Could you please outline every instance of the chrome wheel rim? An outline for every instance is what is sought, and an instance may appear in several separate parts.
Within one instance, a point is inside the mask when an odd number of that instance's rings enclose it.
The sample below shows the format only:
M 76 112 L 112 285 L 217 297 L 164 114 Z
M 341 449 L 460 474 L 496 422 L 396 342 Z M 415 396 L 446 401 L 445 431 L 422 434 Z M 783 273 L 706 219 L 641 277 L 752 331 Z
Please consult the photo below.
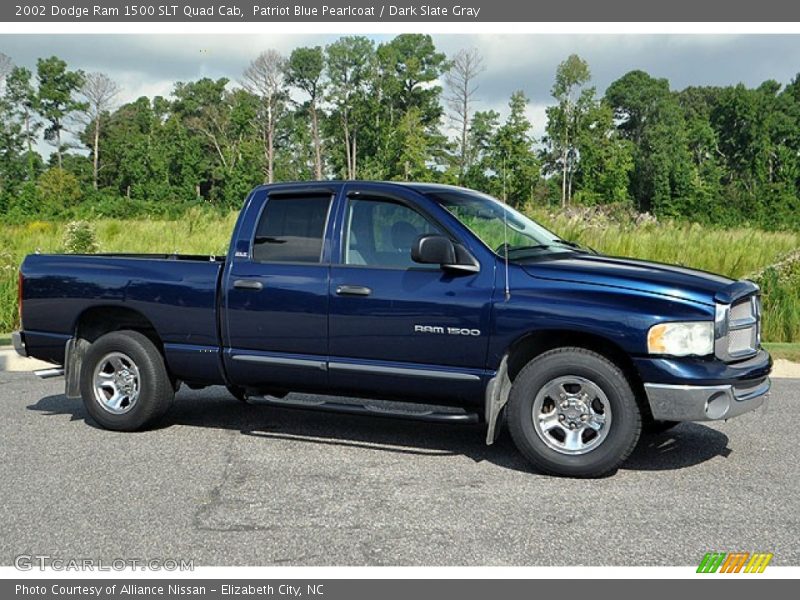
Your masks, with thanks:
M 556 378 L 546 383 L 535 397 L 532 408 L 532 417 L 534 428 L 538 436 L 549 448 L 566 455 L 578 455 L 587 453 L 601 445 L 606 438 L 612 421 L 612 413 L 608 397 L 597 384 L 583 377 L 569 375 Z
M 106 355 L 98 362 L 93 374 L 93 384 L 95 400 L 105 411 L 117 415 L 128 413 L 136 404 L 140 391 L 140 376 L 138 368 L 132 359 L 124 353 L 114 352 Z

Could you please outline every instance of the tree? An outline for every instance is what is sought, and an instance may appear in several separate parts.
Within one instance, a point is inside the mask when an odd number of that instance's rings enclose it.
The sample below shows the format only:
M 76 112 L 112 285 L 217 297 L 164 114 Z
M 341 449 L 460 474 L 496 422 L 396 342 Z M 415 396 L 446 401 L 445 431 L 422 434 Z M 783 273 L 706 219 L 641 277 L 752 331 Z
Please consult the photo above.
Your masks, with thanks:
M 451 119 L 459 132 L 457 147 L 459 182 L 463 183 L 467 172 L 471 166 L 471 157 L 469 149 L 469 127 L 472 114 L 472 107 L 478 87 L 475 80 L 485 69 L 482 56 L 476 48 L 459 50 L 453 58 L 451 65 L 445 76 L 445 83 L 448 89 L 445 99 L 451 113 Z
M 681 108 L 666 79 L 653 78 L 643 71 L 631 71 L 611 84 L 606 91 L 605 99 L 613 110 L 621 136 L 634 144 L 634 167 L 631 178 L 631 192 L 639 209 L 666 216 L 676 216 L 694 210 L 696 173 L 693 167 L 688 147 L 686 127 Z
M 395 178 L 407 181 L 427 179 L 428 170 L 427 163 L 430 153 L 428 146 L 429 141 L 421 125 L 420 112 L 418 108 L 412 108 L 404 114 L 397 126 L 397 137 L 399 141 L 399 161 L 404 171 Z
M 81 71 L 68 71 L 66 62 L 57 57 L 53 56 L 48 59 L 37 59 L 38 96 L 37 109 L 44 119 L 50 122 L 44 133 L 45 139 L 54 144 L 56 151 L 58 167 L 62 167 L 62 154 L 64 149 L 62 132 L 65 128 L 65 121 L 76 111 L 85 110 L 86 104 L 74 99 L 74 94 L 80 89 L 83 83 L 84 76 Z
M 533 199 L 533 190 L 539 179 L 540 166 L 533 148 L 533 140 L 531 134 L 532 125 L 526 115 L 528 100 L 523 91 L 517 91 L 512 94 L 509 104 L 510 112 L 504 124 L 499 127 L 492 143 L 490 152 L 491 166 L 496 175 L 492 180 L 492 190 L 494 194 L 513 206 L 522 206 L 525 201 Z
M 277 123 L 284 108 L 287 95 L 284 75 L 286 59 L 277 50 L 269 49 L 261 54 L 251 62 L 244 72 L 244 79 L 243 84 L 246 89 L 260 98 L 262 111 L 259 120 L 262 124 L 261 128 L 265 161 L 265 183 L 272 183 L 274 179 L 275 137 Z
M 738 204 L 738 208 L 745 218 L 752 217 L 773 227 L 788 220 L 796 220 L 798 189 L 800 178 L 798 127 L 800 127 L 800 108 L 794 98 L 792 84 L 781 94 L 779 83 L 767 80 L 755 89 L 748 89 L 742 84 L 722 90 L 711 112 L 711 122 L 717 134 L 720 152 L 726 165 L 726 182 Z
M 359 36 L 350 36 L 341 38 L 326 48 L 327 70 L 329 85 L 328 99 L 332 104 L 341 128 L 345 153 L 345 175 L 347 179 L 355 179 L 357 175 L 358 137 L 361 124 L 359 107 L 363 107 L 368 101 L 368 95 L 374 73 L 374 46 L 372 41 L 367 38 Z
M 286 67 L 286 80 L 288 84 L 301 90 L 308 95 L 308 108 L 311 120 L 311 131 L 314 149 L 314 171 L 315 179 L 319 180 L 323 179 L 322 144 L 319 123 L 318 104 L 324 93 L 325 87 L 322 80 L 324 69 L 324 56 L 321 46 L 296 48 L 291 54 Z
M 94 189 L 98 189 L 98 180 L 100 149 L 100 142 L 101 122 L 103 115 L 110 110 L 119 92 L 119 87 L 116 82 L 103 73 L 88 73 L 84 78 L 81 92 L 86 100 L 85 117 L 88 125 L 91 129 L 91 141 L 90 146 L 92 150 L 93 162 L 93 183 Z
M 442 89 L 438 83 L 448 66 L 445 54 L 438 52 L 430 36 L 421 34 L 402 34 L 385 43 L 379 45 L 376 52 L 377 66 L 374 95 L 367 107 L 372 107 L 370 132 L 372 136 L 371 153 L 377 157 L 386 178 L 402 177 L 405 172 L 405 165 L 399 153 L 402 144 L 398 139 L 398 125 L 409 110 L 416 109 L 421 131 L 426 137 L 426 145 L 430 150 L 432 159 L 445 159 L 446 138 L 442 134 L 440 128 L 443 111 L 440 100 Z
M 437 52 L 431 36 L 424 34 L 402 34 L 379 46 L 376 53 L 380 72 L 380 82 L 382 97 L 389 110 L 390 123 L 395 123 L 405 112 L 413 107 L 418 108 L 424 125 L 437 124 L 443 112 L 438 100 L 442 89 L 435 84 L 446 69 L 447 63 L 445 54 Z
M 81 198 L 81 189 L 77 178 L 71 173 L 59 167 L 54 167 L 44 172 L 39 178 L 37 185 L 40 199 L 48 214 L 53 215 L 62 214 L 64 210 L 77 204 Z
M 574 144 L 580 159 L 575 167 L 575 199 L 583 204 L 630 203 L 629 184 L 630 174 L 633 168 L 633 143 L 620 136 L 614 125 L 612 109 L 604 102 L 591 104 L 582 120 L 582 127 L 577 130 Z
M 493 169 L 493 165 L 491 155 L 492 145 L 496 136 L 499 125 L 500 114 L 495 110 L 476 111 L 473 116 L 469 127 L 468 144 L 469 161 L 471 165 L 465 175 L 463 184 L 467 187 L 489 191 L 490 187 L 490 179 Z
M 14 67 L 6 79 L 6 97 L 12 114 L 20 118 L 22 125 L 23 137 L 27 150 L 28 180 L 32 182 L 35 177 L 34 165 L 37 161 L 33 147 L 41 123 L 35 119 L 35 112 L 37 108 L 37 94 L 31 83 L 32 75 L 31 71 L 22 67 Z
M 588 64 L 575 53 L 558 65 L 554 84 L 551 91 L 558 104 L 547 109 L 548 121 L 547 130 L 549 144 L 559 163 L 561 174 L 561 206 L 566 207 L 571 201 L 573 176 L 575 171 L 577 159 L 576 139 L 581 125 L 581 120 L 594 102 L 594 88 L 583 89 L 591 78 Z
M 2 91 L 5 80 L 12 70 L 14 66 L 12 61 L 10 57 L 4 53 L 0 52 L 0 91 Z

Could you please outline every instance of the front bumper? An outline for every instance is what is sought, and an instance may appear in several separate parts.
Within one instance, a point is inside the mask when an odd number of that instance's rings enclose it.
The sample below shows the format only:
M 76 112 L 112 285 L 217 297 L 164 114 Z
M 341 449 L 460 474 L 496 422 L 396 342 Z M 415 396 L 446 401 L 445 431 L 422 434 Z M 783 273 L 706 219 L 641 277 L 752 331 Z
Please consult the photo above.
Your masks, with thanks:
M 28 356 L 25 343 L 23 334 L 19 331 L 16 331 L 11 334 L 11 338 L 13 346 L 15 350 L 20 356 L 24 357 Z
M 701 386 L 646 383 L 644 386 L 654 420 L 675 421 L 706 421 L 728 419 L 755 410 L 764 405 L 769 396 L 771 381 L 766 377 L 761 380 L 733 384 Z

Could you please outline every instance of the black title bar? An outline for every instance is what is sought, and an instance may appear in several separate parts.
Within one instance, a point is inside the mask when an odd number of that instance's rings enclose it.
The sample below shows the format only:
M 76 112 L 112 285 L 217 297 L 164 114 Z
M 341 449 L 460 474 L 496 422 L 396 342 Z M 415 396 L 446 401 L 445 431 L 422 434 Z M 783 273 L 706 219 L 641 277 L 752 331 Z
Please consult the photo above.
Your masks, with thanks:
M 800 3 L 783 0 L 761 0 L 757 2 L 738 0 L 673 0 L 669 2 L 644 2 L 640 0 L 574 0 L 570 2 L 553 2 L 545 0 L 480 0 L 383 3 L 369 0 L 287 1 L 220 0 L 182 0 L 140 1 L 110 0 L 53 0 L 42 2 L 13 0 L 0 4 L 0 21 L 7 22 L 241 22 L 493 22 L 800 22 Z

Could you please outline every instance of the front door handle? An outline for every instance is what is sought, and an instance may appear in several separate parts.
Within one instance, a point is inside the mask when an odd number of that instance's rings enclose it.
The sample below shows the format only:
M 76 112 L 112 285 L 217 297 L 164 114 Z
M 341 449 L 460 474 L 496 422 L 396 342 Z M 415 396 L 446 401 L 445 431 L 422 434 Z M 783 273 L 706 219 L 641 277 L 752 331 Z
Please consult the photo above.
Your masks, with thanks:
M 364 296 L 368 296 L 373 292 L 369 287 L 356 285 L 339 285 L 336 289 L 336 294 L 339 295 Z
M 259 281 L 255 280 L 243 279 L 238 279 L 233 281 L 233 287 L 237 289 L 241 289 L 258 291 L 263 289 L 263 284 Z

